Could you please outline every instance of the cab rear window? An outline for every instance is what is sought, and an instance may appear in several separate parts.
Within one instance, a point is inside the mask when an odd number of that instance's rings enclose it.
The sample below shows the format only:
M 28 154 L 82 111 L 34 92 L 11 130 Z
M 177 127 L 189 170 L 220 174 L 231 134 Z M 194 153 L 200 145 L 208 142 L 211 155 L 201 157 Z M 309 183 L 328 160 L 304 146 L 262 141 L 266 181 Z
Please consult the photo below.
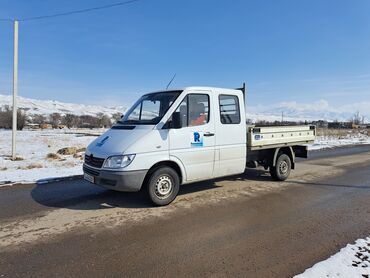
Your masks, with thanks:
M 222 124 L 239 124 L 241 120 L 240 115 L 240 110 L 238 97 L 233 95 L 219 95 L 219 102 L 220 116 L 220 120 Z

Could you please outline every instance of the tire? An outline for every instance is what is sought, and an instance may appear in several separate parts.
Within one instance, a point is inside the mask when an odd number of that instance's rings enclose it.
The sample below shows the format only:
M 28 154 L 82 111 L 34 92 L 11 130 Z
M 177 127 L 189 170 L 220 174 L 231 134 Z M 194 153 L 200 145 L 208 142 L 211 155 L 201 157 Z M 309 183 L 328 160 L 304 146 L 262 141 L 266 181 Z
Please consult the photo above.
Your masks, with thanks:
M 276 175 L 276 167 L 272 167 L 272 165 L 269 169 L 270 174 L 273 180 L 278 180 L 277 176 Z
M 277 181 L 284 181 L 289 177 L 291 170 L 291 160 L 289 156 L 285 154 L 280 154 L 277 159 L 275 167 L 270 167 L 270 173 L 273 179 Z
M 179 176 L 175 170 L 169 167 L 161 167 L 154 170 L 149 179 L 146 187 L 146 191 L 147 195 L 152 203 L 156 206 L 164 206 L 169 204 L 175 199 L 177 195 L 179 190 L 180 182 Z

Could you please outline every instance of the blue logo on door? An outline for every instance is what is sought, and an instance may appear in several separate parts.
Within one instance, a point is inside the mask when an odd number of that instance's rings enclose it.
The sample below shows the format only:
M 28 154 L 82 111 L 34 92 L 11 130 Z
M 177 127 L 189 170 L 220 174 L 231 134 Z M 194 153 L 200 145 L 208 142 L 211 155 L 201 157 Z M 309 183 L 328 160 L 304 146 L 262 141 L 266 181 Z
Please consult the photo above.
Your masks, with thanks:
M 192 132 L 190 136 L 191 136 L 191 146 L 198 147 L 202 147 L 203 145 L 203 132 Z

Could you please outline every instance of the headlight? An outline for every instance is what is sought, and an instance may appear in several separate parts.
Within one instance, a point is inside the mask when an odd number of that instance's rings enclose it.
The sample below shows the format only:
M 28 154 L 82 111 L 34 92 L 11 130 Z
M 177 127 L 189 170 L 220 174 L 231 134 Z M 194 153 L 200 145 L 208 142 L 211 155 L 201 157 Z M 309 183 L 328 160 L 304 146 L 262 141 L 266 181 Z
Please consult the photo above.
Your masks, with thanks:
M 134 159 L 135 158 L 135 154 L 130 154 L 132 155 L 124 155 L 112 156 L 106 159 L 104 163 L 103 168 L 107 168 L 114 169 L 124 168 L 128 166 Z

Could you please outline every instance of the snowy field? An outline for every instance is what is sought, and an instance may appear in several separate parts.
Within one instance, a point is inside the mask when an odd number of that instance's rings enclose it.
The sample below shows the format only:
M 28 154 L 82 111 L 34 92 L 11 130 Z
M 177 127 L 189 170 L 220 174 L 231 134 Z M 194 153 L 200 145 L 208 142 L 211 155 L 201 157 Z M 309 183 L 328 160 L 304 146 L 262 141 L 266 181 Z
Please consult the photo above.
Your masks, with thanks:
M 83 129 L 75 130 L 37 130 L 21 131 L 17 133 L 17 161 L 10 161 L 11 147 L 11 130 L 0 130 L 0 186 L 5 184 L 20 183 L 42 182 L 49 179 L 77 175 L 82 175 L 82 168 L 84 148 L 101 133 L 105 130 L 95 130 Z M 336 136 L 332 135 L 328 136 L 319 136 L 314 144 L 309 146 L 309 150 L 317 150 L 344 146 L 349 145 L 370 144 L 370 138 L 366 135 L 358 133 L 351 133 L 344 136 Z M 65 147 L 75 148 L 77 152 L 67 155 L 57 154 L 58 150 Z
M 0 184 L 13 183 L 28 183 L 48 179 L 82 174 L 82 169 L 84 149 L 90 142 L 96 138 L 95 134 L 99 134 L 103 132 L 102 130 L 54 130 L 32 131 L 21 131 L 17 133 L 17 161 L 10 160 L 12 139 L 10 130 L 0 130 Z M 68 155 L 57 154 L 58 150 L 67 147 L 72 147 L 76 148 L 76 153 Z M 86 137 L 85 133 L 91 133 L 92 135 Z
M 327 278 L 336 277 L 341 277 L 345 278 L 350 277 L 370 277 L 370 236 L 365 239 L 360 239 L 355 242 L 355 244 L 349 244 L 343 248 L 336 254 L 324 261 L 317 263 L 313 267 L 308 269 L 303 273 L 299 275 L 295 276 L 295 278 L 306 278 L 329 277 Z
M 314 144 L 310 145 L 309 148 L 311 150 L 317 150 L 330 148 L 334 148 L 343 146 L 354 145 L 370 144 L 370 138 L 367 130 L 360 132 L 353 130 L 334 131 L 332 130 L 326 131 L 319 130 L 318 134 L 322 133 L 326 135 L 317 136 L 317 139 Z

